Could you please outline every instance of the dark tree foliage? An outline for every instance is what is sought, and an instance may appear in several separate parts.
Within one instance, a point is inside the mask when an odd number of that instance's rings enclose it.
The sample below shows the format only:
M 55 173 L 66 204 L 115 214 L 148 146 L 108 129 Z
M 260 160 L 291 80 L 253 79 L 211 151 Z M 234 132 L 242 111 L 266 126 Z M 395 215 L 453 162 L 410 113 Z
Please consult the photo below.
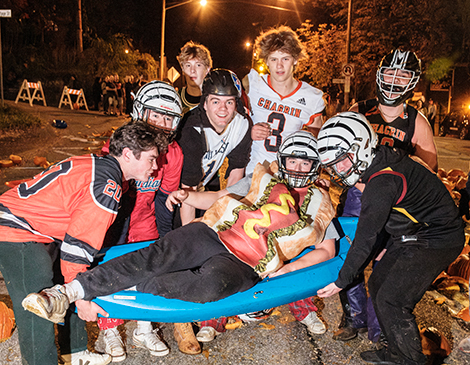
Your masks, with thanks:
M 382 57 L 393 49 L 398 48 L 415 51 L 422 62 L 423 70 L 432 74 L 434 65 L 437 60 L 452 59 L 451 63 L 437 62 L 441 68 L 441 75 L 448 73 L 448 69 L 442 72 L 442 65 L 452 66 L 454 62 L 468 62 L 469 52 L 470 0 L 443 1 L 439 0 L 430 0 L 418 2 L 414 0 L 353 0 L 350 62 L 356 64 L 356 72 L 353 85 L 357 87 L 356 92 L 361 98 L 373 96 L 376 67 Z M 315 44 L 309 48 L 312 67 L 302 68 L 303 75 L 308 77 L 317 84 L 322 86 L 330 83 L 332 78 L 340 78 L 341 65 L 345 63 L 345 52 L 348 0 L 315 0 L 319 5 L 330 10 L 329 14 L 332 18 L 331 25 L 325 25 L 313 30 L 307 22 L 298 31 L 307 43 Z M 319 59 L 328 65 L 318 65 Z M 437 79 L 434 75 L 430 80 Z

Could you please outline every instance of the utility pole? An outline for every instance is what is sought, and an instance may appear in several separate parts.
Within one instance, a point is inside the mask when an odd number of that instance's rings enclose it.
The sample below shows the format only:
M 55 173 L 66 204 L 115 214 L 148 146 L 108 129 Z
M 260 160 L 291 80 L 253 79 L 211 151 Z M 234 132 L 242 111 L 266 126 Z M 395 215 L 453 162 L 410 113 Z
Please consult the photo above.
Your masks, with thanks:
M 346 50 L 346 65 L 348 65 L 350 60 L 350 52 L 351 32 L 352 10 L 352 0 L 349 0 L 348 7 L 348 14 L 347 29 Z M 349 104 L 350 82 L 350 76 L 345 76 L 345 83 L 344 104 L 344 108 L 348 108 Z
M 77 51 L 79 55 L 83 52 L 83 40 L 82 17 L 82 13 L 81 0 L 77 0 L 78 4 L 77 21 L 78 25 L 77 34 Z

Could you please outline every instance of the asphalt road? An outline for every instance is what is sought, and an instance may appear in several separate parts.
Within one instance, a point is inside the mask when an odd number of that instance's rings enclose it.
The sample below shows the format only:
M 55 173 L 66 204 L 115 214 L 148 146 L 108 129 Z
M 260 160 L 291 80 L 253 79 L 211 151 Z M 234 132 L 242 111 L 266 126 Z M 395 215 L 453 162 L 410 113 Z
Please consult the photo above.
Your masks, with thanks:
M 279 307 L 279 313 L 263 321 L 246 324 L 240 328 L 228 331 L 220 335 L 212 342 L 203 346 L 203 353 L 196 356 L 185 355 L 179 352 L 172 333 L 173 329 L 172 324 L 160 324 L 164 338 L 171 350 L 169 355 L 161 358 L 150 356 L 147 351 L 134 347 L 130 338 L 136 323 L 129 321 L 121 328 L 127 335 L 127 346 L 128 358 L 120 364 L 137 364 L 141 365 L 154 364 L 180 364 L 184 365 L 211 364 L 286 364 L 290 365 L 325 364 L 364 364 L 359 356 L 360 352 L 372 348 L 373 344 L 361 336 L 345 343 L 332 340 L 332 335 L 339 325 L 341 310 L 338 295 L 322 300 L 317 300 L 320 315 L 328 325 L 328 332 L 322 336 L 309 337 L 301 323 L 295 321 L 286 306 Z M 82 154 L 85 148 L 97 146 L 93 142 L 74 139 L 104 132 L 123 123 L 126 119 L 108 117 L 99 112 L 73 111 L 63 108 L 35 106 L 31 107 L 24 103 L 19 103 L 24 110 L 32 110 L 34 114 L 48 122 L 54 119 L 65 119 L 70 128 L 56 131 L 57 137 L 50 146 L 41 146 L 41 152 L 50 161 L 65 158 L 67 154 Z M 464 330 L 455 319 L 451 318 L 443 306 L 436 305 L 430 295 L 426 294 L 415 312 L 419 322 L 427 326 L 434 326 L 445 334 L 453 349 L 451 354 L 444 360 L 435 360 L 433 364 L 470 364 L 470 355 L 463 354 L 457 348 L 459 341 L 470 335 L 470 331 Z M 439 152 L 439 165 L 445 169 L 459 168 L 465 171 L 470 171 L 470 142 L 448 137 L 441 138 L 437 137 L 436 142 Z M 11 338 L 0 344 L 0 364 L 17 365 L 21 364 L 21 356 L 19 352 L 17 330 Z M 0 183 L 17 178 L 20 171 L 23 178 L 34 175 L 36 171 L 26 169 L 9 172 L 2 171 Z M 0 274 L 0 295 L 7 295 L 3 279 Z M 103 348 L 102 339 L 98 338 L 95 347 L 99 350 Z M 6 190 L 3 186 L 1 192 Z

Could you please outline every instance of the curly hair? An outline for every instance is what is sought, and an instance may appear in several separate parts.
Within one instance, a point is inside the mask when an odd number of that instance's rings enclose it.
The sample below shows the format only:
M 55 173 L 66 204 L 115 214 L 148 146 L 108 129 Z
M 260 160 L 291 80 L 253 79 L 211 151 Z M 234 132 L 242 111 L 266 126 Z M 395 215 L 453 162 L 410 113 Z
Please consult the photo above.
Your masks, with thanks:
M 167 152 L 169 142 L 166 134 L 162 131 L 158 131 L 142 121 L 132 121 L 117 129 L 110 138 L 109 151 L 110 155 L 117 157 L 121 156 L 125 147 L 129 148 L 133 153 L 136 159 L 140 159 L 141 153 L 157 147 L 158 153 L 162 154 Z
M 258 59 L 265 61 L 269 55 L 274 52 L 279 51 L 289 54 L 296 60 L 298 60 L 306 57 L 305 48 L 299 39 L 297 34 L 288 26 L 281 26 L 274 28 L 272 28 L 260 34 L 255 41 L 255 51 Z
M 195 58 L 199 59 L 207 68 L 212 68 L 212 60 L 210 52 L 204 45 L 191 41 L 189 41 L 181 48 L 180 53 L 177 58 L 182 68 L 183 63 Z

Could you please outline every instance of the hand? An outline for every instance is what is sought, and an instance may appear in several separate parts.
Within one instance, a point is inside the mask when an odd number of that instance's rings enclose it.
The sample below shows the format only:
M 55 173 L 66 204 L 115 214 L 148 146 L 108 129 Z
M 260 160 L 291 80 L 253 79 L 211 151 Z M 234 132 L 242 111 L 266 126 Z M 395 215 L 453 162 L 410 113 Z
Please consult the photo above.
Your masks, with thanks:
M 90 322 L 97 321 L 98 317 L 98 313 L 105 317 L 109 317 L 109 314 L 107 312 L 94 302 L 82 300 L 76 300 L 75 303 L 77 310 L 79 318 L 85 321 Z
M 281 267 L 281 268 L 274 272 L 269 274 L 268 276 L 269 278 L 273 278 L 277 276 L 282 275 L 293 271 L 296 269 L 294 269 L 289 265 L 291 264 L 288 264 Z
M 251 132 L 251 136 L 253 141 L 257 141 L 264 140 L 270 136 L 271 134 L 271 129 L 268 123 L 264 122 L 262 122 L 254 125 Z
M 173 205 L 181 204 L 183 202 L 188 198 L 189 194 L 186 190 L 181 189 L 170 193 L 165 203 L 166 206 L 169 211 L 173 211 Z
M 330 283 L 325 287 L 317 291 L 317 295 L 320 297 L 329 297 L 340 292 L 342 289 L 338 287 L 337 287 L 335 283 Z

